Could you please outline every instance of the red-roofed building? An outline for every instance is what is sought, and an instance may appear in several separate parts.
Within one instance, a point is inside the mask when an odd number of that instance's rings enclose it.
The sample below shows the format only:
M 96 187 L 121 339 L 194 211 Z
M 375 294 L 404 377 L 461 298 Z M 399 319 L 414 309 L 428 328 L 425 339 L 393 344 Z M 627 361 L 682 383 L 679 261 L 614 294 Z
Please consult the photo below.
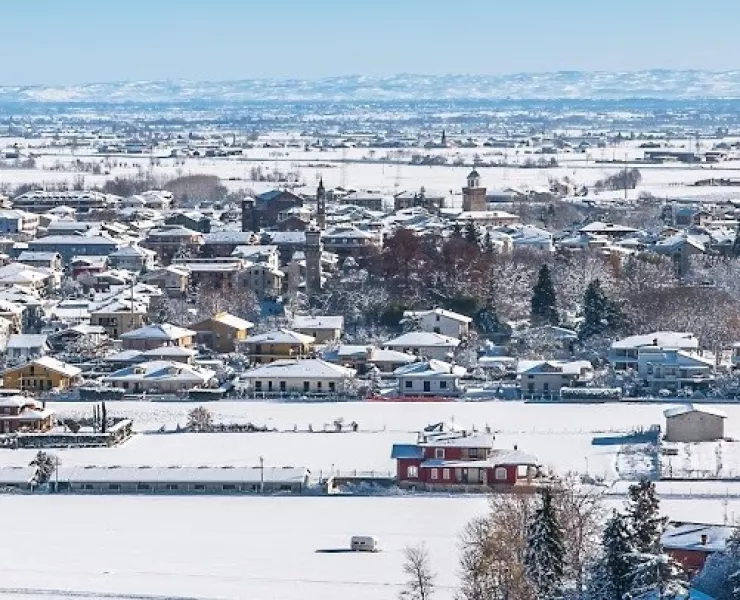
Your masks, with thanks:
M 494 434 L 471 432 L 452 429 L 440 423 L 428 427 L 420 434 L 416 444 L 394 444 L 391 457 L 397 461 L 397 482 L 401 488 L 431 491 L 515 491 L 533 491 L 543 480 L 537 456 L 516 449 L 510 450 L 494 448 Z

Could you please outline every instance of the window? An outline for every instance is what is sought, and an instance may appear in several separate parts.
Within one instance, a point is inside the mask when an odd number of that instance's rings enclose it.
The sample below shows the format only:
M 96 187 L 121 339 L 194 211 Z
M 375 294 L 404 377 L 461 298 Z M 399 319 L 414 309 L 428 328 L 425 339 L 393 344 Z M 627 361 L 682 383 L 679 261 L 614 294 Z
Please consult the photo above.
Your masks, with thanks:
M 507 472 L 506 468 L 502 467 L 497 467 L 495 471 L 495 479 L 499 481 L 506 480 L 507 478 Z
M 410 380 L 406 380 L 404 384 L 405 386 L 405 388 L 409 389 L 413 387 L 413 382 Z
M 335 382 L 329 382 L 329 391 L 333 393 L 336 389 L 336 385 Z
M 306 381 L 305 381 L 303 383 L 303 391 L 305 392 L 309 392 L 310 388 L 310 382 Z
M 232 484 L 225 484 L 222 486 L 222 490 L 225 491 L 235 491 L 236 489 L 236 485 Z
M 438 469 L 434 468 L 430 470 L 430 478 L 433 480 L 437 480 L 438 478 Z
M 317 390 L 321 391 L 322 389 L 322 383 L 323 382 L 319 381 L 317 383 Z
M 120 485 L 118 484 L 109 484 L 108 489 L 112 491 L 120 491 Z
M 180 487 L 176 484 L 167 484 L 166 486 L 166 490 L 169 491 L 177 491 L 179 488 Z
M 258 380 L 259 381 L 255 381 L 255 389 L 257 392 L 261 392 L 262 390 L 262 381 Z
M 439 334 L 441 333 L 440 328 L 438 327 L 434 327 L 433 329 L 434 333 Z
M 468 455 L 470 459 L 477 459 L 478 457 L 478 449 L 476 448 L 469 448 L 468 451 Z
M 279 384 L 280 390 L 281 392 L 285 392 L 286 390 L 286 382 L 284 381 L 280 381 Z
M 439 384 L 439 388 L 442 389 L 447 389 L 447 381 L 440 381 Z
M 83 490 L 93 490 L 94 488 L 95 487 L 91 484 L 84 484 L 82 487 Z
M 137 485 L 137 490 L 140 491 L 147 491 L 151 489 L 151 486 L 148 484 L 143 484 L 141 483 Z
M 435 451 L 435 458 L 438 459 L 444 459 L 445 457 L 445 449 L 443 448 L 436 448 Z
M 198 484 L 194 485 L 194 490 L 197 491 L 205 491 L 205 489 L 206 489 L 204 484 Z
M 450 478 L 450 469 L 448 468 L 444 468 L 442 474 L 444 480 L 449 480 Z
M 407 469 L 407 478 L 410 479 L 417 479 L 418 477 L 418 467 L 416 466 L 408 466 Z

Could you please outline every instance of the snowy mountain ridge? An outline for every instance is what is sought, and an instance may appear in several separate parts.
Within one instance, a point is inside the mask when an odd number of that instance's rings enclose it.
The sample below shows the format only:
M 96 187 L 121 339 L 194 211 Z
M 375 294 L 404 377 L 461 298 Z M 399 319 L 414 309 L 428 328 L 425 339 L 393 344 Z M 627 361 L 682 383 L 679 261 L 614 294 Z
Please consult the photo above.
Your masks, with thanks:
M 52 86 L 0 86 L 0 102 L 165 102 L 198 101 L 242 102 L 257 101 L 376 101 L 451 100 L 541 99 L 590 99 L 594 100 L 647 98 L 664 99 L 695 99 L 740 98 L 740 70 L 715 72 L 694 70 L 646 70 L 629 72 L 598 72 L 568 71 L 487 76 L 481 75 L 443 75 L 435 76 L 408 74 L 381 77 L 347 76 L 318 79 L 254 79 L 218 82 L 202 82 L 182 80 L 121 82 Z

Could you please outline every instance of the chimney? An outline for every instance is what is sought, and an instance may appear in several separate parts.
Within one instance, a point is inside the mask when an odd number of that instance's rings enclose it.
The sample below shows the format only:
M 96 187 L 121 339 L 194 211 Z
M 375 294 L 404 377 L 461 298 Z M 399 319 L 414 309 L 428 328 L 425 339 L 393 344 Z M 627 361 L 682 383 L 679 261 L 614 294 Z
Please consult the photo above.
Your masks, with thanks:
M 708 541 L 708 537 L 707 534 L 701 534 L 701 539 L 700 537 L 701 542 L 700 542 L 702 546 L 706 546 Z

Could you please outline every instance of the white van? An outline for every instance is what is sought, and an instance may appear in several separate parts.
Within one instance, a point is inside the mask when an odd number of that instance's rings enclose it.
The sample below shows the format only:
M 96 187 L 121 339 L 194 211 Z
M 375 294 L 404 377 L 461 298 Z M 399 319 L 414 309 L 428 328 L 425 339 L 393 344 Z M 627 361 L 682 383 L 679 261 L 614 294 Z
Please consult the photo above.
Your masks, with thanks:
M 351 539 L 350 547 L 352 551 L 369 552 L 379 552 L 379 544 L 377 536 L 353 536 Z

